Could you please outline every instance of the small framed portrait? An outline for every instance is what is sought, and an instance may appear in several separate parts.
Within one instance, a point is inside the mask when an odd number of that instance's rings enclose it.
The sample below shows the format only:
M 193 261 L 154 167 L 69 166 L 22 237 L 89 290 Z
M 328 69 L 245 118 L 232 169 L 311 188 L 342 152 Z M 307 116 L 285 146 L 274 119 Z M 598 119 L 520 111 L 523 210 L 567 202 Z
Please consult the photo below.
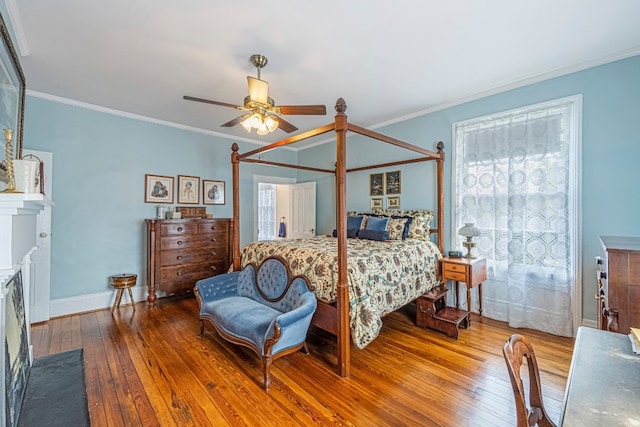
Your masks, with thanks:
M 370 174 L 370 196 L 380 196 L 384 195 L 384 173 L 377 173 L 375 174 Z
M 174 178 L 172 177 L 147 174 L 145 176 L 145 203 L 163 203 L 172 204 L 174 200 Z
M 178 204 L 199 204 L 199 188 L 200 179 L 199 177 L 178 175 Z
M 387 195 L 392 194 L 401 194 L 401 171 L 394 171 L 392 172 L 387 172 L 385 175 L 385 187 Z
M 203 180 L 203 203 L 211 205 L 221 205 L 225 204 L 225 182 L 223 181 Z
M 400 207 L 400 197 L 398 196 L 394 196 L 396 197 L 388 197 L 387 200 L 387 209 L 399 209 Z
M 370 208 L 373 209 L 382 209 L 383 207 L 383 199 L 381 198 L 371 198 L 370 203 Z

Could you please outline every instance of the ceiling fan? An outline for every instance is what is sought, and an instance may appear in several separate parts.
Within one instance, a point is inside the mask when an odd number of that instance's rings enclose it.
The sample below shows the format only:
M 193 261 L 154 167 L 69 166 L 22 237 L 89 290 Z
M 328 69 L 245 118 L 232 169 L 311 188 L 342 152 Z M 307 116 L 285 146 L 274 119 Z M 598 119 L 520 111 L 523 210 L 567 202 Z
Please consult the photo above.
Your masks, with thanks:
M 280 117 L 280 115 L 326 115 L 326 105 L 276 106 L 274 100 L 268 96 L 268 82 L 261 80 L 261 69 L 267 65 L 268 59 L 264 55 L 255 54 L 250 57 L 250 61 L 257 69 L 257 79 L 247 75 L 249 95 L 244 98 L 244 105 L 236 105 L 228 103 L 204 99 L 185 95 L 182 99 L 229 107 L 245 111 L 246 113 L 220 126 L 222 127 L 232 127 L 240 123 L 249 133 L 254 127 L 259 135 L 265 135 L 279 128 L 288 133 L 298 130 L 294 125 Z

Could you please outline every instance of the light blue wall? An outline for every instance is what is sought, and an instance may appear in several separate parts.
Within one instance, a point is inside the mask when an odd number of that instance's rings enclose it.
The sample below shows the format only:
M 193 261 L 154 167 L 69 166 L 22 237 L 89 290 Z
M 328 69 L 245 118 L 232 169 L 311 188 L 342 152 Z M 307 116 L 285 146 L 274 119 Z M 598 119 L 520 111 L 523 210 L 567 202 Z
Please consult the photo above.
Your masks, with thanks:
M 459 121 L 577 94 L 583 94 L 582 159 L 583 224 L 582 241 L 583 318 L 596 319 L 594 296 L 596 292 L 594 257 L 599 253 L 599 235 L 640 236 L 640 227 L 637 220 L 640 204 L 638 185 L 640 181 L 640 134 L 637 129 L 640 118 L 640 55 L 629 58 L 505 92 L 453 107 L 380 129 L 381 132 L 433 150 L 436 141 L 443 140 L 447 154 L 445 173 L 446 234 L 450 233 L 451 157 L 451 142 L 452 124 Z M 428 191 L 428 185 L 416 169 L 417 165 L 401 167 L 403 175 L 401 207 L 414 208 L 430 208 L 434 206 Z M 318 229 L 325 232 L 335 228 L 335 193 L 332 186 L 325 186 L 326 191 L 319 190 Z M 348 208 L 356 210 L 367 208 L 369 204 L 367 172 L 361 176 L 348 178 Z M 391 154 L 373 145 L 354 147 L 348 141 L 347 148 L 349 159 L 364 163 L 379 163 L 391 158 Z M 299 164 L 327 163 L 327 158 L 335 159 L 333 148 L 315 147 L 299 153 Z M 408 185 L 418 185 L 418 190 L 410 189 Z M 449 242 L 447 237 L 444 244 L 447 251 Z
M 53 190 L 52 239 L 51 298 L 56 299 L 108 291 L 108 276 L 121 273 L 136 273 L 140 284 L 146 284 L 146 261 L 145 218 L 155 217 L 156 204 L 144 203 L 145 174 L 173 176 L 188 175 L 209 179 L 226 181 L 226 205 L 207 205 L 207 212 L 217 217 L 233 217 L 230 158 L 232 141 L 200 133 L 99 112 L 28 95 L 26 102 L 24 140 L 25 148 L 53 152 Z M 292 171 L 243 164 L 241 176 L 241 241 L 246 244 L 253 237 L 253 174 L 291 176 Z M 296 162 L 297 154 L 290 150 L 281 150 L 271 156 L 279 156 L 279 161 Z M 257 148 L 253 143 L 239 143 L 241 152 Z

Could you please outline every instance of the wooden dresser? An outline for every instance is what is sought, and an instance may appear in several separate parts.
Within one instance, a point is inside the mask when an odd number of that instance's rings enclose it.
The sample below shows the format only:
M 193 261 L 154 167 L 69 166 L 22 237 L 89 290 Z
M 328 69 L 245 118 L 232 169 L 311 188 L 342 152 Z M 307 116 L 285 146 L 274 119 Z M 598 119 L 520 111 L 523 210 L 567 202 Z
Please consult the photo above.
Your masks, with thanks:
M 192 291 L 197 280 L 227 272 L 231 262 L 231 247 L 232 219 L 174 219 L 170 220 L 156 219 L 147 219 L 148 269 L 149 293 L 147 300 L 151 306 L 155 303 L 157 290 L 170 294 L 180 294 Z
M 598 267 L 597 273 L 598 291 L 596 297 L 598 301 L 598 328 L 626 334 L 630 332 L 630 327 L 640 327 L 640 237 L 622 237 L 600 236 L 601 254 L 596 259 Z

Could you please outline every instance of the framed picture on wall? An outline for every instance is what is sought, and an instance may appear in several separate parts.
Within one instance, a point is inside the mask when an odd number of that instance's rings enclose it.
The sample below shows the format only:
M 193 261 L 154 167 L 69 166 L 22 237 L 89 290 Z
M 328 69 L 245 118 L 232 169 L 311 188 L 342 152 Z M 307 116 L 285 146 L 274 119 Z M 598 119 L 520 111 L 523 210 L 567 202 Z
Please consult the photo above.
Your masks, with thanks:
M 200 178 L 193 176 L 188 176 L 178 175 L 178 203 L 183 204 L 199 204 L 199 188 Z
M 145 203 L 163 203 L 172 204 L 174 199 L 174 178 L 172 177 L 148 174 L 145 174 Z
M 400 207 L 400 197 L 398 196 L 394 196 L 396 197 L 388 197 L 387 200 L 387 208 L 390 209 L 399 209 Z
M 385 182 L 386 194 L 401 194 L 401 171 L 394 171 L 392 172 L 386 172 L 385 177 Z
M 373 209 L 382 209 L 383 207 L 383 199 L 381 198 L 371 198 L 370 203 L 370 208 Z
M 370 196 L 380 196 L 384 195 L 384 173 L 377 173 L 375 174 L 370 174 Z
M 225 204 L 225 182 L 223 181 L 203 180 L 203 203 L 213 205 L 221 205 Z

